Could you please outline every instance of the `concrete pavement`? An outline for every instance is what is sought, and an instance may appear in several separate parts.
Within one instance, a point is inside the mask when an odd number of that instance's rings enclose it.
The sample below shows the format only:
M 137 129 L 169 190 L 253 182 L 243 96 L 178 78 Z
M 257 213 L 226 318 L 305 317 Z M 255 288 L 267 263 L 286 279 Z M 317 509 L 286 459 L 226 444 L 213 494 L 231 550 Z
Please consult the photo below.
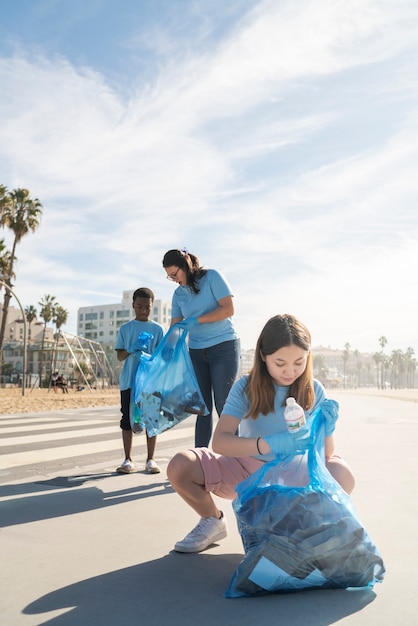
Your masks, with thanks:
M 415 459 L 417 444 L 418 404 L 414 401 L 339 392 L 329 394 L 340 402 L 340 418 L 336 433 L 338 451 L 352 466 L 358 479 L 353 501 L 359 517 L 381 552 L 387 571 L 385 581 L 371 590 L 312 591 L 241 599 L 225 599 L 223 595 L 243 552 L 230 502 L 221 502 L 229 521 L 230 535 L 219 544 L 198 555 L 178 554 L 172 551 L 173 544 L 194 526 L 198 518 L 172 490 L 164 474 L 150 476 L 140 471 L 123 477 L 115 474 L 115 464 L 105 461 L 67 470 L 59 475 L 40 473 L 36 476 L 0 484 L 0 625 L 5 626 L 127 625 L 138 624 L 150 626 L 236 624 L 240 626 L 280 624 L 287 626 L 324 626 L 335 623 L 353 626 L 415 626 L 418 622 L 415 600 L 415 574 L 417 570 L 417 465 Z M 192 444 L 192 420 L 181 433 L 175 429 L 161 436 L 157 458 L 164 471 L 170 457 L 189 439 Z

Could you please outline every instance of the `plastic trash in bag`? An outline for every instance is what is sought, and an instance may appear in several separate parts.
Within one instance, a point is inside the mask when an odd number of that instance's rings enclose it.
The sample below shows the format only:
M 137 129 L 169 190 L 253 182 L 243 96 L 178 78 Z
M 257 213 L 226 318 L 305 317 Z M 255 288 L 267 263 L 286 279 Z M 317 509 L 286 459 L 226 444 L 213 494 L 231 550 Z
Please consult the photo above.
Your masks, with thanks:
M 196 378 L 186 342 L 187 330 L 173 326 L 167 333 L 149 360 L 140 360 L 135 380 L 135 401 L 141 414 L 141 420 L 145 427 L 149 436 L 157 435 L 171 428 L 191 415 L 203 415 L 208 412 L 201 394 Z
M 134 388 L 131 392 L 130 405 L 129 409 L 131 430 L 135 433 L 139 433 L 143 432 L 145 427 L 142 421 L 142 413 L 135 401 L 135 383 Z M 150 342 L 154 336 L 150 333 L 143 331 L 139 334 L 136 344 L 138 348 L 137 353 L 141 362 L 141 359 L 145 364 L 151 357 L 148 351 Z M 145 369 L 146 365 L 143 365 L 143 369 Z
M 320 407 L 309 417 L 308 424 L 314 441 L 304 454 L 274 460 L 266 464 L 237 486 L 237 498 L 232 502 L 246 556 L 236 569 L 225 595 L 229 598 L 258 595 L 275 592 L 286 592 L 311 588 L 333 588 L 370 587 L 384 579 L 385 568 L 379 552 L 355 513 L 350 498 L 333 478 L 324 464 L 324 433 L 323 417 Z

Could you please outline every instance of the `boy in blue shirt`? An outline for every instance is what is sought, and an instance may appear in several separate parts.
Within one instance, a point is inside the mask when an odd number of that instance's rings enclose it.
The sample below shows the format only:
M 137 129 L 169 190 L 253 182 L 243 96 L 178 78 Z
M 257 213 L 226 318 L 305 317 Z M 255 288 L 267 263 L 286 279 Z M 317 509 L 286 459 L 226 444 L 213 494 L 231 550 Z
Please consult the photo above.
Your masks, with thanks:
M 122 416 L 120 422 L 125 458 L 124 462 L 116 469 L 118 473 L 126 474 L 134 472 L 135 468 L 132 458 L 132 449 L 133 433 L 131 427 L 130 414 L 131 391 L 134 386 L 135 377 L 140 359 L 140 352 L 144 346 L 138 339 L 141 332 L 145 332 L 152 336 L 149 340 L 146 352 L 152 354 L 164 336 L 164 328 L 158 323 L 149 319 L 154 299 L 154 294 L 149 288 L 139 288 L 134 292 L 132 306 L 135 312 L 135 319 L 121 325 L 118 334 L 115 345 L 118 361 L 124 362 L 120 377 L 121 412 Z M 157 473 L 161 471 L 154 459 L 156 436 L 150 438 L 146 432 L 147 448 L 147 458 L 145 468 L 148 473 Z

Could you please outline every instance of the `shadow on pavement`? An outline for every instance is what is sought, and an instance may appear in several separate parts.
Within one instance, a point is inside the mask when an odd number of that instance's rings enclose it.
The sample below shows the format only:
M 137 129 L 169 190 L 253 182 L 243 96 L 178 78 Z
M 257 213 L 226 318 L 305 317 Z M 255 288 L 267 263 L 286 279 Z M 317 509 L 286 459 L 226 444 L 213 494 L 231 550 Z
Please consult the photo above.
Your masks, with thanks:
M 243 556 L 236 554 L 210 555 L 186 555 L 173 552 L 159 559 L 85 580 L 51 592 L 25 607 L 23 614 L 40 616 L 37 623 L 41 626 L 90 626 L 94 624 L 116 624 L 120 626 L 131 626 L 135 624 L 182 626 L 197 624 L 201 626 L 211 626 L 218 623 L 246 626 L 262 623 L 266 625 L 275 624 L 298 626 L 327 626 L 361 610 L 376 598 L 372 589 L 346 590 L 320 590 L 304 591 L 288 594 L 274 594 L 251 598 L 225 599 L 223 595 L 227 588 L 234 570 Z M 63 610 L 63 614 L 48 619 L 47 612 Z
M 139 485 L 127 489 L 105 492 L 96 487 L 82 487 L 84 480 L 75 484 L 79 487 L 66 491 L 49 491 L 34 495 L 29 495 L 5 501 L 0 504 L 1 510 L 1 526 L 5 527 L 60 517 L 93 510 L 140 499 L 174 493 L 168 481 L 158 482 L 145 485 Z M 63 480 L 70 481 L 75 479 L 70 477 Z M 51 482 L 50 486 L 58 487 Z M 44 485 L 49 484 L 46 480 Z M 97 475 L 92 478 L 97 479 Z

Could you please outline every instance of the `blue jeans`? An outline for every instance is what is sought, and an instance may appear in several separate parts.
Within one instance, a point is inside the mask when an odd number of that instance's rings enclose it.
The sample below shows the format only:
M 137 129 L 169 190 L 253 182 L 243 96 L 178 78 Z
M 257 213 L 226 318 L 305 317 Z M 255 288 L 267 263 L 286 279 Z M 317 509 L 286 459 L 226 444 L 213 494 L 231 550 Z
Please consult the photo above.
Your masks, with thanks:
M 207 447 L 211 438 L 213 421 L 212 412 L 214 402 L 217 413 L 221 415 L 226 399 L 239 371 L 240 351 L 240 340 L 231 340 L 203 349 L 189 349 L 190 355 L 201 392 L 209 413 L 206 415 L 197 417 L 195 429 L 195 447 Z

